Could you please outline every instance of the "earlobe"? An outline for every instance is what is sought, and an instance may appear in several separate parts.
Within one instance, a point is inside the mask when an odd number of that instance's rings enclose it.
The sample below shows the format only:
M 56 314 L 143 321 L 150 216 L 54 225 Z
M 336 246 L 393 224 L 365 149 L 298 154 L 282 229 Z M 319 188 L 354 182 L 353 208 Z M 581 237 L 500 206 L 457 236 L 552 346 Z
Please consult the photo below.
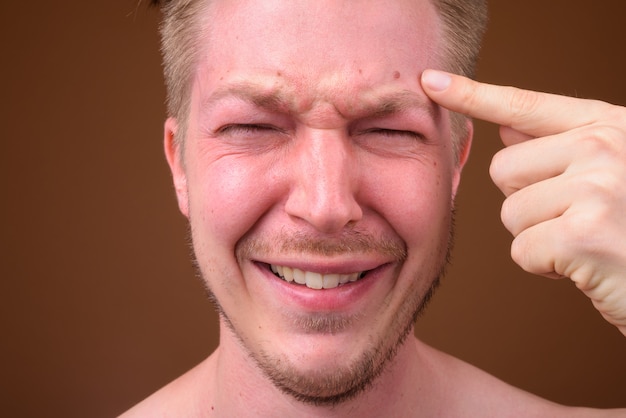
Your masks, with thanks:
M 467 118 L 465 122 L 465 128 L 463 132 L 463 136 L 459 140 L 458 154 L 457 161 L 457 165 L 455 169 L 453 181 L 453 198 L 455 197 L 457 192 L 461 177 L 461 173 L 464 166 L 469 158 L 474 129 L 473 128 L 473 124 L 471 119 Z
M 188 196 L 187 181 L 182 152 L 183 147 L 180 141 L 175 138 L 178 130 L 178 124 L 174 118 L 168 118 L 165 123 L 164 130 L 164 150 L 166 158 L 172 174 L 176 194 L 179 208 L 184 216 L 188 218 Z

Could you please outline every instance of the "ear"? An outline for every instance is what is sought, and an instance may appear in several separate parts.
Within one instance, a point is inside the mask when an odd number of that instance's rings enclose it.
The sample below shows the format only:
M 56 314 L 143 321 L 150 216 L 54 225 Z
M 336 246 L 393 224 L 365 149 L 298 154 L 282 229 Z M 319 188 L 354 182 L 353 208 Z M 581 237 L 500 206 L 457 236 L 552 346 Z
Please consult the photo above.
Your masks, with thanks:
M 168 118 L 165 123 L 164 130 L 164 147 L 165 155 L 171 171 L 179 208 L 181 212 L 185 217 L 189 216 L 188 192 L 184 161 L 183 148 L 181 141 L 176 139 L 176 135 L 178 130 L 178 124 L 174 118 Z
M 461 172 L 469 157 L 472 140 L 474 131 L 473 126 L 472 120 L 468 117 L 465 122 L 465 126 L 463 132 L 463 137 L 459 139 L 458 158 L 457 165 L 455 169 L 453 180 L 453 198 L 456 196 L 461 177 Z

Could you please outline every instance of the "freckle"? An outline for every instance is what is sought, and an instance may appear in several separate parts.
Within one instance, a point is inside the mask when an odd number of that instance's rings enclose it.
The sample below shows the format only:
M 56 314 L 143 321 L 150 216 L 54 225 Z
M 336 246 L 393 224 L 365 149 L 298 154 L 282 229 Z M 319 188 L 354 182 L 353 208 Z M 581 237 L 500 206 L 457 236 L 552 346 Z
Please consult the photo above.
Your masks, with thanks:
M 393 74 L 393 78 L 395 79 L 399 79 L 400 77 L 400 73 L 399 71 L 395 71 Z

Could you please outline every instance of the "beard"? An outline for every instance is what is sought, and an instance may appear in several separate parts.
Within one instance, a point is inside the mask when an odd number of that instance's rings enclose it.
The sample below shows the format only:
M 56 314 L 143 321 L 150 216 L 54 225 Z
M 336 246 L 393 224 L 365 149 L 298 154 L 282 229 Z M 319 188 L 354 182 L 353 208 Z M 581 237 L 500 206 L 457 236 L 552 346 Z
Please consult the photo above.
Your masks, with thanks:
M 331 407 L 336 406 L 355 397 L 369 388 L 390 362 L 395 358 L 397 351 L 411 333 L 415 321 L 422 312 L 441 281 L 437 275 L 423 294 L 417 293 L 405 302 L 385 335 L 381 336 L 375 344 L 369 347 L 352 363 L 316 372 L 303 373 L 294 365 L 283 359 L 277 359 L 262 351 L 258 354 L 248 351 L 256 364 L 278 389 L 301 402 L 313 405 Z M 325 318 L 322 321 L 327 330 L 343 326 L 344 318 Z M 319 319 L 314 319 L 312 328 L 319 329 Z M 231 331 L 235 332 L 230 324 Z
M 313 372 L 303 372 L 295 365 L 285 358 L 273 355 L 263 350 L 253 351 L 242 334 L 233 323 L 213 293 L 194 256 L 194 264 L 210 299 L 222 320 L 260 370 L 279 390 L 301 402 L 317 406 L 333 407 L 352 399 L 367 390 L 393 360 L 399 349 L 411 333 L 415 322 L 424 311 L 439 285 L 449 262 L 453 245 L 454 227 L 454 208 L 451 213 L 447 238 L 435 243 L 437 257 L 434 262 L 423 271 L 410 272 L 414 277 L 406 296 L 399 308 L 395 313 L 393 321 L 379 337 L 351 363 Z M 268 242 L 244 237 L 237 245 L 236 254 L 238 260 L 245 259 L 248 254 L 258 254 L 278 248 L 291 251 L 298 250 L 305 254 L 337 255 L 349 251 L 377 251 L 392 255 L 399 260 L 407 259 L 405 246 L 389 239 L 374 238 L 354 231 L 347 233 L 338 240 L 330 242 L 297 234 Z M 293 319 L 300 329 L 313 333 L 336 333 L 349 327 L 357 319 L 337 314 L 312 314 Z

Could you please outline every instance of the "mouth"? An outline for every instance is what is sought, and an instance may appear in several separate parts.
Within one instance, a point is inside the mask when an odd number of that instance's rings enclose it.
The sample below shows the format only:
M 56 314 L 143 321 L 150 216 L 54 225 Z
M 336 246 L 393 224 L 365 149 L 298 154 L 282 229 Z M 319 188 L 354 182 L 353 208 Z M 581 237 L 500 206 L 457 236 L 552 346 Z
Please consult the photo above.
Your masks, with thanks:
M 270 264 L 270 269 L 276 276 L 287 282 L 305 286 L 311 289 L 321 290 L 322 289 L 332 289 L 350 283 L 355 282 L 363 278 L 369 272 L 356 272 L 348 274 L 323 274 L 315 272 L 305 271 L 295 268 Z

